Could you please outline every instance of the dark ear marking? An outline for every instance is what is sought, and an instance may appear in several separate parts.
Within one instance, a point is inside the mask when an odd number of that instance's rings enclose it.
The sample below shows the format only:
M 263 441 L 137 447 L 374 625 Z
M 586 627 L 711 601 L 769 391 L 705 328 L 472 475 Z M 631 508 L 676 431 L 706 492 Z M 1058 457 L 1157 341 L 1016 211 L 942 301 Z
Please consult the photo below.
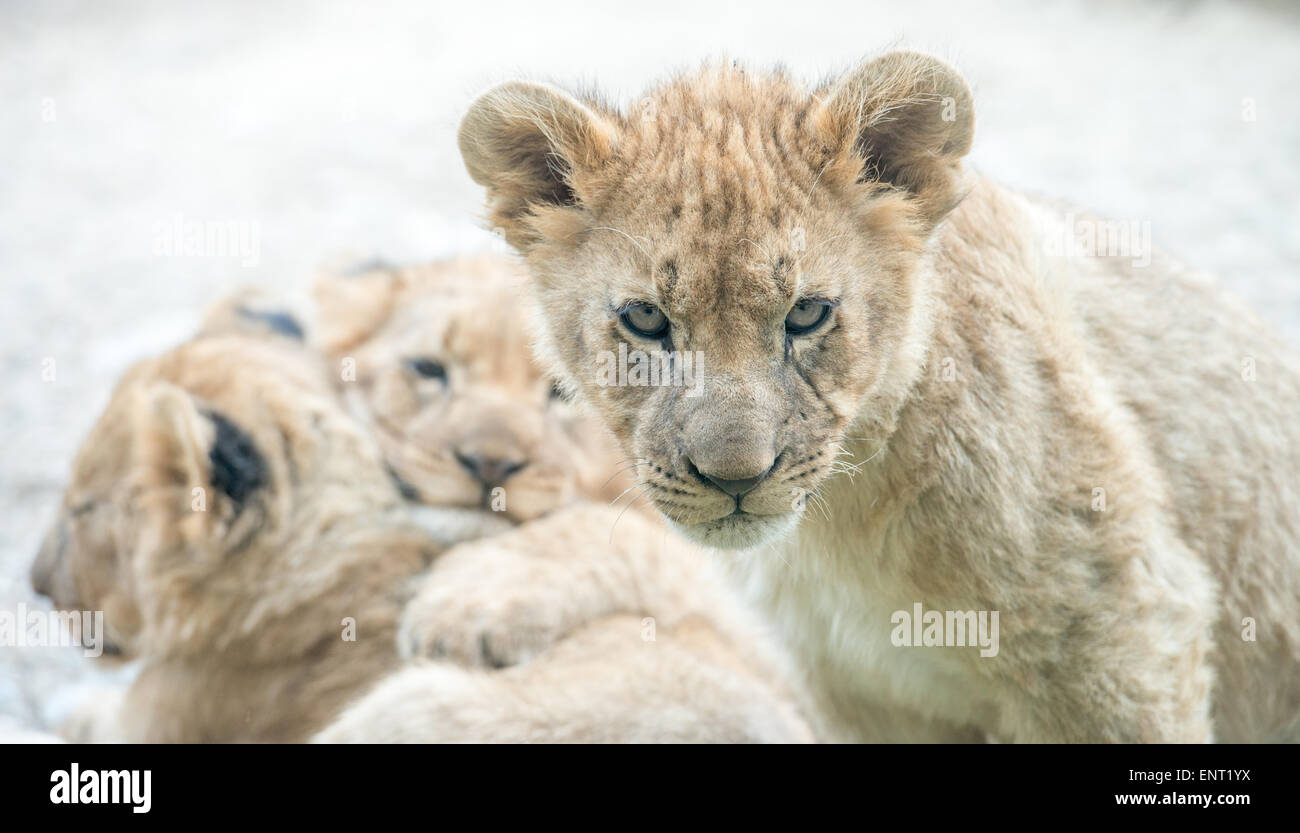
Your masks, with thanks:
M 304 330 L 298 321 L 289 313 L 280 311 L 260 311 L 241 306 L 238 311 L 240 315 L 247 319 L 261 323 L 274 332 L 299 341 L 304 340 Z
M 390 466 L 387 470 L 399 492 L 405 500 L 413 502 L 422 502 L 420 493 L 415 487 L 405 480 Z
M 203 414 L 211 419 L 215 428 L 215 436 L 209 455 L 212 471 L 211 476 L 212 486 L 241 506 L 255 491 L 269 484 L 269 472 L 264 458 L 253 442 L 252 438 L 238 426 L 220 413 L 208 410 Z

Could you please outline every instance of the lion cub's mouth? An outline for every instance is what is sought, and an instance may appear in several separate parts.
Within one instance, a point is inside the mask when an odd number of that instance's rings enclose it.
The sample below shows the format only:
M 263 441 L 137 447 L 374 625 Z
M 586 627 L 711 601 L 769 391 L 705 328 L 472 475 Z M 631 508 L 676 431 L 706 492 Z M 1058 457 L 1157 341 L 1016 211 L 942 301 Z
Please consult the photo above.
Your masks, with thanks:
M 669 518 L 673 527 L 689 538 L 703 545 L 724 549 L 749 549 L 781 539 L 794 529 L 800 518 L 800 513 L 790 512 L 774 515 L 759 515 L 736 508 L 733 512 L 713 520 L 684 524 Z

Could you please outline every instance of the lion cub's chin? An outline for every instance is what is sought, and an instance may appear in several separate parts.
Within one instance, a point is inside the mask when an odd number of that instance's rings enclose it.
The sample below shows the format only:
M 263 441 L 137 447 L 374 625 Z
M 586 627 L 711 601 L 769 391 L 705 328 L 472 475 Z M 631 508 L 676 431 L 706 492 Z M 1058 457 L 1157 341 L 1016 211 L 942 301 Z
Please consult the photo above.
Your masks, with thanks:
M 793 511 L 774 515 L 730 515 L 711 521 L 687 525 L 668 519 L 672 527 L 697 543 L 714 548 L 739 550 L 748 549 L 781 540 L 791 534 L 798 524 L 803 513 Z

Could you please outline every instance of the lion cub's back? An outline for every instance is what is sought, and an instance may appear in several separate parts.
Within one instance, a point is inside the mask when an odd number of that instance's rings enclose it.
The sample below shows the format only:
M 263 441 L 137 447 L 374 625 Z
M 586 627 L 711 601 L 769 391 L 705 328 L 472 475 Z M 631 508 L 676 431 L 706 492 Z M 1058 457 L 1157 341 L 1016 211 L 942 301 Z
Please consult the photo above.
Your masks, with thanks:
M 1048 247 L 1039 252 L 1043 283 L 1073 315 L 1073 327 L 1112 400 L 1128 413 L 1166 481 L 1177 530 L 1187 546 L 1202 557 L 1221 586 L 1221 616 L 1217 634 L 1216 731 L 1220 740 L 1258 738 L 1300 711 L 1300 549 L 1300 355 L 1240 301 L 1204 274 L 1197 273 L 1143 240 L 1141 247 L 1114 257 L 1065 257 Z M 1072 223 L 1104 223 L 1085 214 L 1031 203 L 1029 209 L 1048 232 L 1045 247 Z M 1254 620 L 1257 642 L 1242 639 L 1247 620 Z M 1123 501 L 1123 494 L 1107 494 L 1108 501 Z

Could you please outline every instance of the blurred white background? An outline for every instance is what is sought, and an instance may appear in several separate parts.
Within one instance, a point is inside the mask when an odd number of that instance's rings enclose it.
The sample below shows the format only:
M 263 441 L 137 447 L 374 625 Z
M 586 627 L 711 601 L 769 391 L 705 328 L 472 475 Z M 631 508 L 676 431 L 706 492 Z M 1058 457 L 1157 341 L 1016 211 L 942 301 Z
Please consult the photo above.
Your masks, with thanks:
M 1289 2 L 1022 2 L 711 2 L 671 0 L 641 4 L 552 2 L 55 2 L 0 4 L 0 357 L 5 383 L 0 423 L 5 449 L 0 466 L 0 610 L 31 599 L 25 572 L 59 497 L 68 462 L 126 364 L 188 336 L 205 305 L 226 290 L 251 283 L 297 298 L 318 263 L 342 253 L 414 260 L 485 245 L 476 223 L 482 195 L 465 174 L 453 138 L 468 101 L 490 84 L 518 76 L 599 87 L 616 100 L 630 102 L 652 80 L 710 57 L 736 58 L 760 68 L 780 63 L 810 83 L 892 45 L 926 49 L 956 62 L 976 89 L 977 132 L 972 164 L 1009 184 L 1062 197 L 1115 218 L 1150 222 L 1155 243 L 1219 277 L 1300 344 L 1300 10 Z M 0 649 L 0 721 L 38 725 L 67 705 L 54 684 L 84 673 L 78 650 Z M 201 222 L 234 221 L 257 233 L 256 266 L 238 257 L 157 256 L 159 230 L 177 219 Z M 48 358 L 55 359 L 55 381 L 41 378 Z

